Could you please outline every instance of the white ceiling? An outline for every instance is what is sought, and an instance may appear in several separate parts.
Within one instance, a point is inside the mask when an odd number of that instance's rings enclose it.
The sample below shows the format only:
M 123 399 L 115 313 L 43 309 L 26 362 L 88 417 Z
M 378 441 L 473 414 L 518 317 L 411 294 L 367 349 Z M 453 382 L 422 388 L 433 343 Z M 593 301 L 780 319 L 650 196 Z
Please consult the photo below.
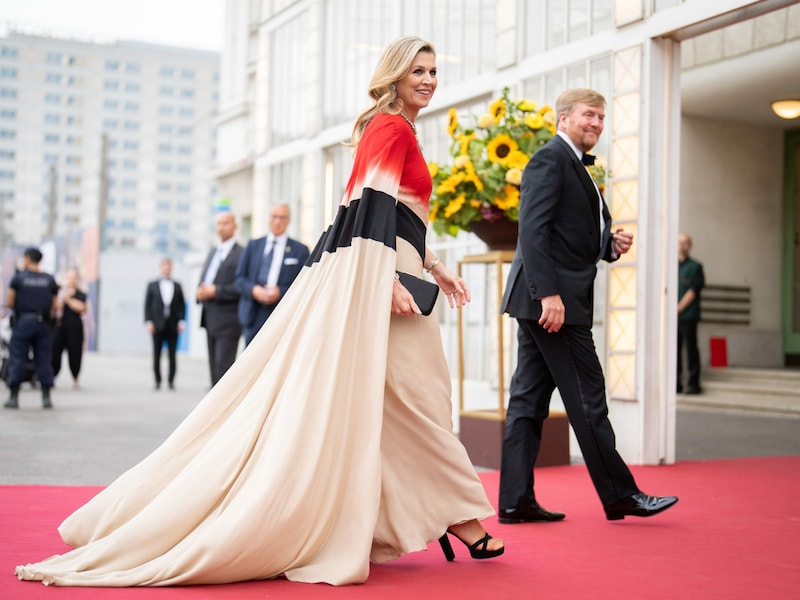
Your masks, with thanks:
M 699 67 L 684 70 L 681 75 L 681 91 L 682 113 L 689 116 L 731 121 L 774 128 L 787 129 L 800 128 L 800 119 L 785 120 L 778 117 L 771 111 L 771 102 L 780 99 L 800 99 L 800 39 L 735 58 Z

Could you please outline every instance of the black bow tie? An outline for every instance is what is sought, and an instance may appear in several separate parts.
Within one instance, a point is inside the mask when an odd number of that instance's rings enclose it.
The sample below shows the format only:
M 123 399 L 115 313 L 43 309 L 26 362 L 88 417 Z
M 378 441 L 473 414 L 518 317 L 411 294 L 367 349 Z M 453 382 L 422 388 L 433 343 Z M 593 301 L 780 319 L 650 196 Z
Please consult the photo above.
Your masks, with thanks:
M 581 160 L 582 164 L 586 166 L 594 166 L 596 157 L 593 155 L 588 153 L 584 153 Z

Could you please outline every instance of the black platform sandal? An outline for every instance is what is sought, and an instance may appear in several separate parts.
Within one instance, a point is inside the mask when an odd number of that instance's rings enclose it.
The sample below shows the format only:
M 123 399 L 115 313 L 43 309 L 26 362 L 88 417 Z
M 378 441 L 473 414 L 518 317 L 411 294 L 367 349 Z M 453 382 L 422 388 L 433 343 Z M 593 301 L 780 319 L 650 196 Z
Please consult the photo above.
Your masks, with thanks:
M 444 535 L 439 538 L 439 543 L 447 561 L 454 561 L 455 555 L 448 537 L 448 533 L 463 543 L 469 550 L 470 554 L 473 559 L 487 559 L 502 555 L 505 549 L 505 546 L 495 550 L 488 550 L 488 542 L 493 538 L 488 532 L 480 539 L 470 545 L 448 529 Z

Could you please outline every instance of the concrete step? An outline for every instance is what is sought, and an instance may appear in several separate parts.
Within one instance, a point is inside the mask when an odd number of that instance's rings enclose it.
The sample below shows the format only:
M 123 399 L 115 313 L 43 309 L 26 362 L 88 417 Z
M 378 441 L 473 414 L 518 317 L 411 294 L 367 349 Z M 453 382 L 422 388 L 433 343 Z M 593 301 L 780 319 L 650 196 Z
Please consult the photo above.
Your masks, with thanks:
M 703 393 L 698 395 L 690 395 L 678 394 L 677 401 L 679 406 L 706 406 L 800 416 L 800 370 L 791 369 L 711 368 L 703 370 L 701 381 Z

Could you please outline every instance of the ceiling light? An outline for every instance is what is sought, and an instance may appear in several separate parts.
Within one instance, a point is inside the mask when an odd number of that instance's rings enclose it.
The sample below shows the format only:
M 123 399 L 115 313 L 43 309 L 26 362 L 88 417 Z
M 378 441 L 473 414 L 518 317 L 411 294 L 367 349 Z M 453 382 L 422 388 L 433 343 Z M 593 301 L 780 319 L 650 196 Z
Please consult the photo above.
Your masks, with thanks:
M 794 119 L 800 116 L 800 100 L 780 100 L 772 103 L 772 109 L 775 113 L 775 114 L 784 119 Z

